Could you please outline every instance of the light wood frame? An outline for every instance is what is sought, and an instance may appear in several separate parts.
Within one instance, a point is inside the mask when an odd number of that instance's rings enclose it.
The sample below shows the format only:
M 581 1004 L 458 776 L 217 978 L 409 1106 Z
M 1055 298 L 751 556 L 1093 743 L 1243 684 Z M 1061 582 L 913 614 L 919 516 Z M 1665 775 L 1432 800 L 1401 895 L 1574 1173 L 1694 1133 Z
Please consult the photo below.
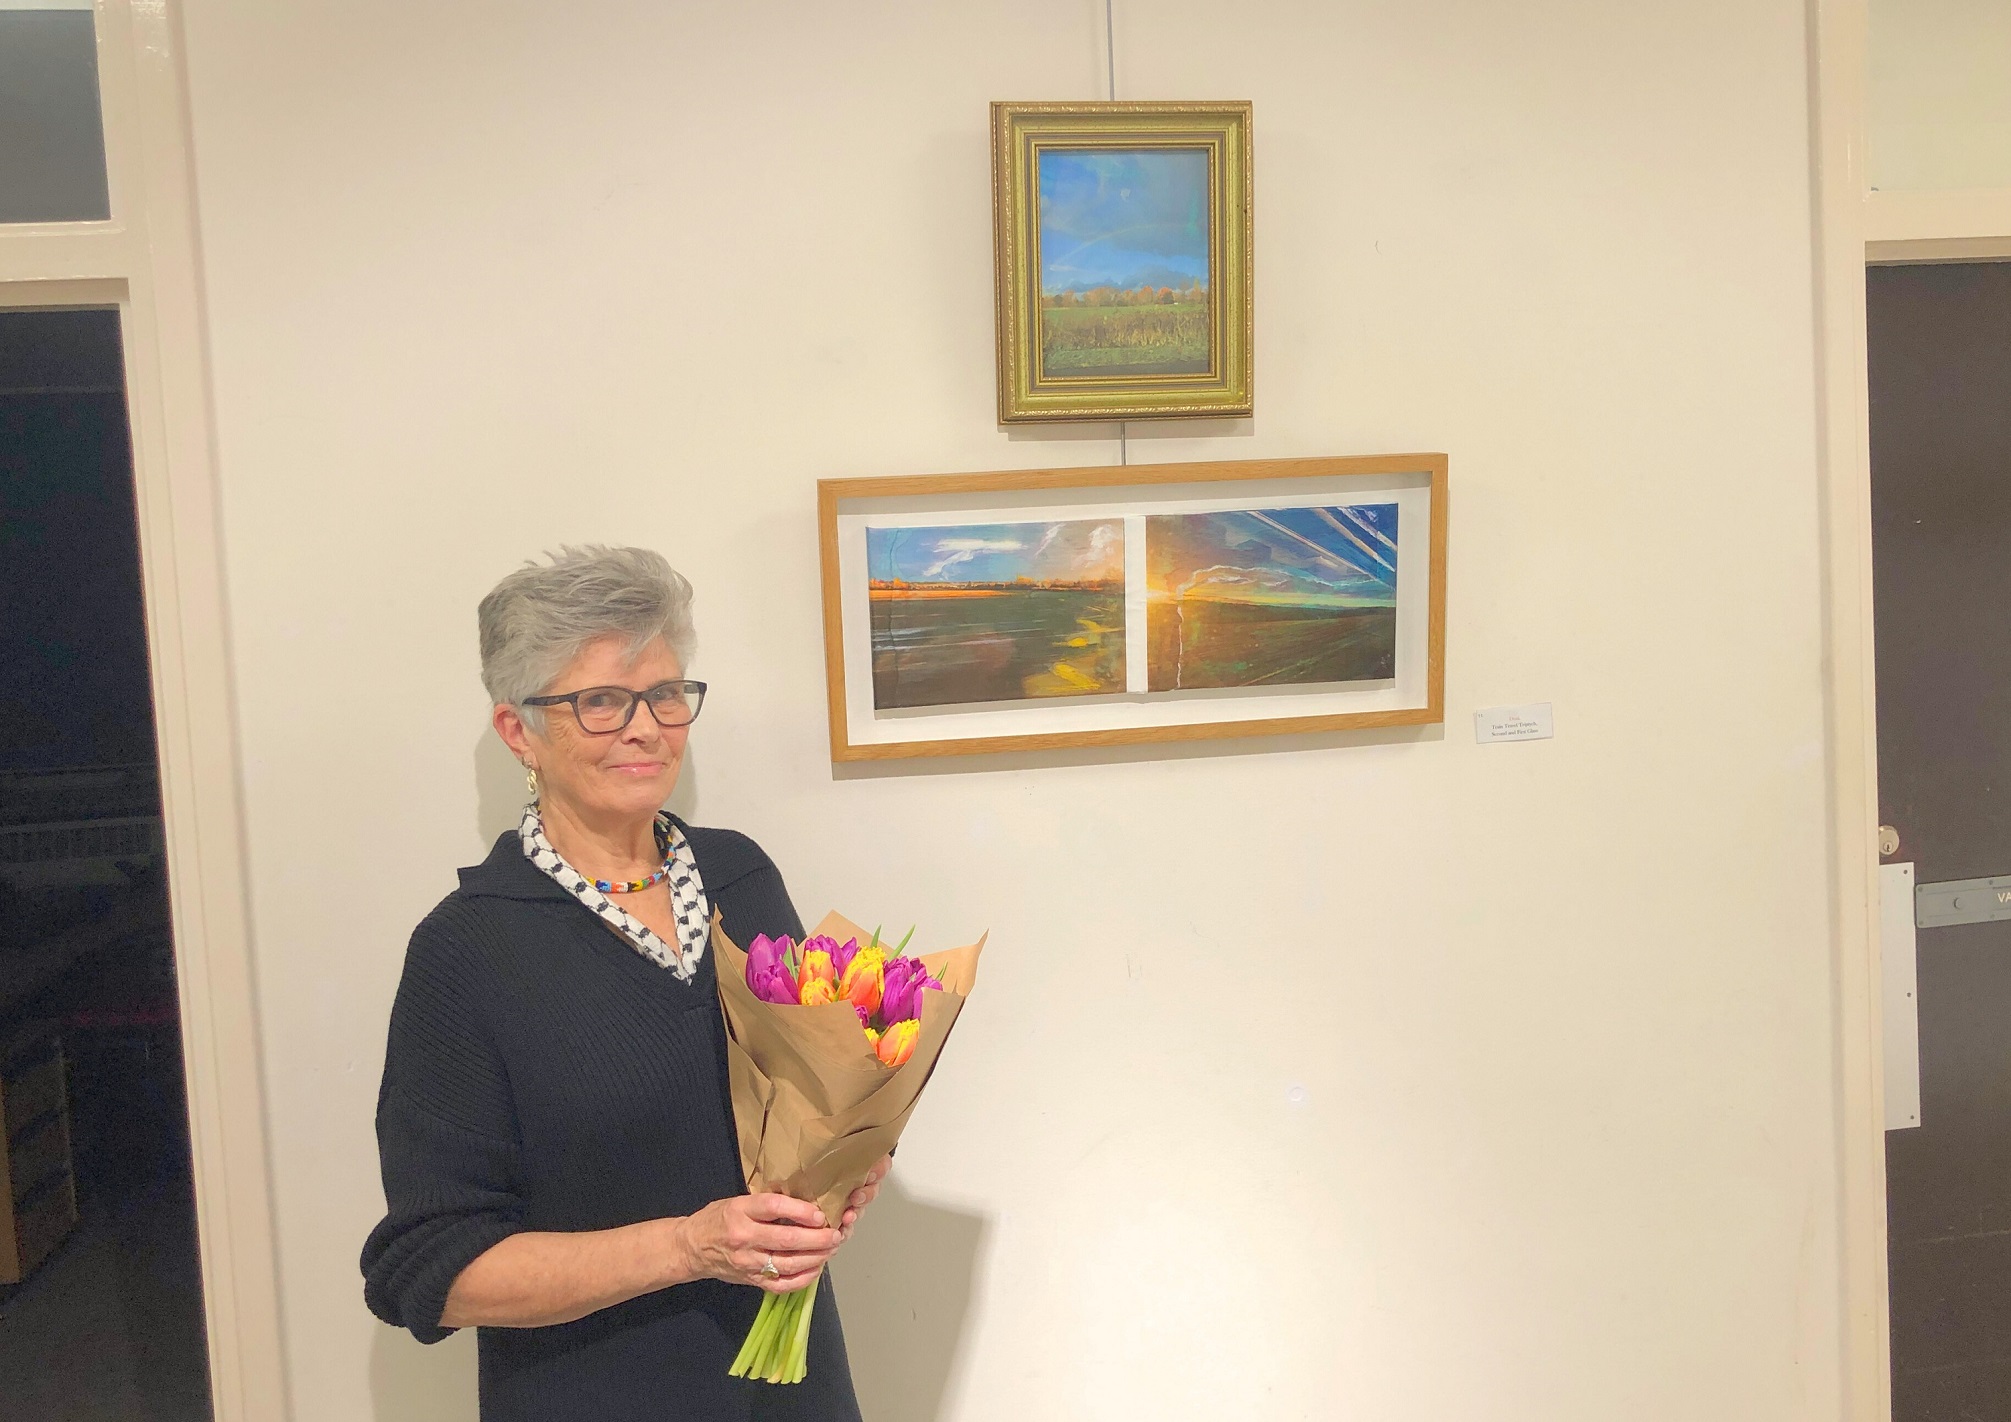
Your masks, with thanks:
M 188 1095 L 213 1413 L 216 1422 L 281 1422 L 290 1415 L 281 1344 L 275 1243 L 245 867 L 246 859 L 193 187 L 178 13 L 173 4 L 97 0 L 96 35 L 111 207 L 106 221 L 0 225 L 0 308 L 113 307 L 120 311 Z
M 1248 415 L 1253 411 L 1253 309 L 1251 103 L 1103 102 L 1068 104 L 1000 102 L 992 104 L 992 162 L 999 421 L 1107 420 Z M 1204 374 L 1042 377 L 1039 369 L 1040 309 L 1037 167 L 1043 149 L 1135 149 L 1156 147 L 1205 148 L 1211 157 L 1210 370 Z
M 818 507 L 828 704 L 832 760 L 849 762 L 1044 750 L 1065 747 L 1103 747 L 1437 724 L 1444 720 L 1446 577 L 1449 520 L 1447 455 L 1441 453 L 1115 466 L 963 474 L 820 479 Z M 1426 547 L 1428 551 L 1425 704 L 1417 707 L 1299 716 L 1233 719 L 1196 723 L 881 743 L 854 741 L 849 725 L 839 538 L 840 503 L 847 499 L 1139 488 L 1244 482 L 1428 474 L 1431 510 Z

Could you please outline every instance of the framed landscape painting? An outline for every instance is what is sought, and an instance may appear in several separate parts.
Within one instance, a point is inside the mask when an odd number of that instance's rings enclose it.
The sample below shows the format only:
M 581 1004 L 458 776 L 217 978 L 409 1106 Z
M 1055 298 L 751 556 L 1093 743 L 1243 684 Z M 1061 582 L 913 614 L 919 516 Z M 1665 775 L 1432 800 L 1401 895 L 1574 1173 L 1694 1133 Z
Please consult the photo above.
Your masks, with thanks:
M 818 489 L 832 758 L 849 761 L 1421 724 L 1443 720 L 1447 460 L 1441 453 L 825 480 Z
M 1242 415 L 1251 413 L 1251 105 L 1238 103 L 993 104 L 993 165 L 1000 421 Z

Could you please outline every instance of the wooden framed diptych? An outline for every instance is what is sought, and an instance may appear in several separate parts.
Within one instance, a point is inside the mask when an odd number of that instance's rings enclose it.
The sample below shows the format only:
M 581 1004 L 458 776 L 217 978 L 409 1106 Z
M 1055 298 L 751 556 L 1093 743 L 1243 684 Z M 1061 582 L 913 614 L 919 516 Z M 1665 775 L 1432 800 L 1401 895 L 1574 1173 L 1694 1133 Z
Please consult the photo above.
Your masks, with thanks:
M 1251 106 L 1246 102 L 1190 103 L 992 104 L 993 190 L 999 420 L 1003 422 L 1248 415 L 1252 410 L 1252 261 Z
M 852 761 L 1428 724 L 1443 720 L 1447 459 L 1440 453 L 821 480 L 818 490 L 831 756 Z

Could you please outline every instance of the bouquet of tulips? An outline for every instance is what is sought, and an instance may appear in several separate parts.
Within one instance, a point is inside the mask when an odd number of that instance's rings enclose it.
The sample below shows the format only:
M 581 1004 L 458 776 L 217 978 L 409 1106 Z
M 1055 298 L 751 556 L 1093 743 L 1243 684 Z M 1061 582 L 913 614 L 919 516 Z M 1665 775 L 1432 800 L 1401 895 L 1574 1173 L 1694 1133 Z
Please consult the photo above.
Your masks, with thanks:
M 758 935 L 744 954 L 714 921 L 713 934 L 737 1135 L 745 1177 L 750 1190 L 782 1193 L 817 1203 L 830 1221 L 841 1218 L 847 1198 L 900 1136 L 973 984 L 983 943 L 913 958 L 903 955 L 910 937 L 892 950 L 834 913 L 801 943 Z M 770 1382 L 798 1382 L 805 1376 L 810 1322 L 817 1289 L 767 1295 L 729 1373 Z
M 843 1000 L 850 1003 L 878 1060 L 887 1067 L 900 1067 L 910 1059 L 919 1031 L 923 992 L 944 988 L 920 960 L 903 956 L 913 929 L 891 953 L 880 946 L 877 929 L 863 947 L 854 936 L 841 944 L 827 934 L 811 935 L 799 946 L 786 936 L 778 940 L 759 934 L 748 948 L 746 974 L 748 987 L 767 1004 L 819 1006 Z

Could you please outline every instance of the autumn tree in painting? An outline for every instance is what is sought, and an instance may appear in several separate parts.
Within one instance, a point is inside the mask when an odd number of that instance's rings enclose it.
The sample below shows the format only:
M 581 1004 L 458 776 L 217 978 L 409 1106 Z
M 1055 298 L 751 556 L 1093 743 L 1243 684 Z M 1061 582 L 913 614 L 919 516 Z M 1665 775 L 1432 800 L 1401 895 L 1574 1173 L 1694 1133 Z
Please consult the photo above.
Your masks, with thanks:
M 1041 299 L 1042 308 L 1050 310 L 1088 308 L 1127 307 L 1155 305 L 1174 306 L 1206 306 L 1207 288 L 1196 280 L 1181 288 L 1146 284 L 1131 288 L 1103 285 L 1081 290 L 1074 289 L 1044 293 Z

